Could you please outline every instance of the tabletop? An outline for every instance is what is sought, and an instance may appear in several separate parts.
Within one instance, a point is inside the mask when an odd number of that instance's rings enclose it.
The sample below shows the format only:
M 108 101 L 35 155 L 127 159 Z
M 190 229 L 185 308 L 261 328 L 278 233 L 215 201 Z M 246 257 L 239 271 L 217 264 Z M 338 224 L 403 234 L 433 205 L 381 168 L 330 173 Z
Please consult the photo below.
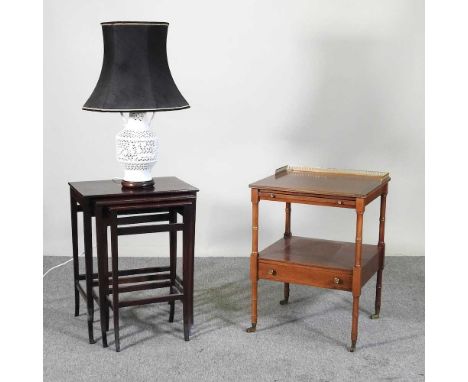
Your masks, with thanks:
M 69 182 L 70 187 L 72 188 L 81 195 L 86 198 L 98 197 L 141 196 L 153 196 L 171 193 L 191 193 L 198 192 L 198 189 L 183 181 L 176 177 L 154 177 L 154 187 L 150 187 L 137 189 L 122 188 L 120 180 L 103 180 L 91 181 Z
M 249 185 L 250 188 L 259 189 L 265 189 L 271 191 L 278 191 L 297 192 L 316 195 L 327 195 L 357 198 L 364 198 L 383 185 L 389 182 L 390 178 L 388 172 L 349 170 L 326 169 L 303 167 L 285 166 L 276 170 L 275 174 L 255 182 Z

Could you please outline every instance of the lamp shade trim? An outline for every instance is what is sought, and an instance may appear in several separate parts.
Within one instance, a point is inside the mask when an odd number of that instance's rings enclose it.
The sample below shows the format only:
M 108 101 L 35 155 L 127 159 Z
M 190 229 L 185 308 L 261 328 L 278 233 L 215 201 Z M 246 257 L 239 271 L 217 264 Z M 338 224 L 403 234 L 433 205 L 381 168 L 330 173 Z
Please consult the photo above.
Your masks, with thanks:
M 82 109 L 88 111 L 109 112 L 158 112 L 169 111 L 187 109 L 191 107 L 188 104 L 184 106 L 170 108 L 148 109 L 108 109 L 92 108 L 83 106 Z
M 102 22 L 101 24 L 102 26 L 115 25 L 162 25 L 167 26 L 170 24 L 166 22 L 158 22 L 138 21 L 113 21 L 111 22 Z

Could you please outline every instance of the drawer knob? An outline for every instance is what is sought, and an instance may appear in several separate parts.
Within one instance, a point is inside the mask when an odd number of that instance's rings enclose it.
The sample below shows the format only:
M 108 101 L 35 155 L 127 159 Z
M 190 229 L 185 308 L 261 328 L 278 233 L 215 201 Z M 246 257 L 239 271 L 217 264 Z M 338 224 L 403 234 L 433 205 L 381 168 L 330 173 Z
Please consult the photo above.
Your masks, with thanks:
M 271 193 L 270 196 L 271 198 L 275 198 L 275 195 Z
M 343 203 L 340 199 L 337 203 L 338 205 L 342 205 Z
M 340 278 L 336 277 L 334 279 L 334 283 L 336 284 L 340 284 L 342 282 Z
M 269 269 L 267 273 L 270 275 L 274 276 L 275 274 L 276 276 L 276 270 L 272 269 Z

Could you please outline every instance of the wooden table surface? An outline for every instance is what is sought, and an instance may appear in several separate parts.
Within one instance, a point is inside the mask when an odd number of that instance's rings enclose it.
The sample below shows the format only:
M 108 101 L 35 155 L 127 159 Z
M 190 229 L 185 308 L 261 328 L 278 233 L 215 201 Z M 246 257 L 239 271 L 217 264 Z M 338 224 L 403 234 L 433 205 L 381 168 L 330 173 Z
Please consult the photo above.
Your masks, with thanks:
M 250 188 L 292 192 L 295 193 L 304 193 L 316 195 L 352 197 L 355 198 L 365 198 L 377 188 L 388 182 L 390 178 L 388 173 L 384 172 L 326 169 L 285 166 L 277 170 L 275 174 L 255 182 L 249 185 Z
M 196 192 L 200 190 L 183 181 L 176 177 L 155 177 L 154 180 L 154 186 L 139 189 L 123 188 L 120 180 L 101 180 L 91 181 L 69 182 L 70 187 L 76 191 L 80 196 L 85 198 L 106 197 L 114 198 L 112 197 L 139 196 L 154 196 L 169 193 L 177 193 Z

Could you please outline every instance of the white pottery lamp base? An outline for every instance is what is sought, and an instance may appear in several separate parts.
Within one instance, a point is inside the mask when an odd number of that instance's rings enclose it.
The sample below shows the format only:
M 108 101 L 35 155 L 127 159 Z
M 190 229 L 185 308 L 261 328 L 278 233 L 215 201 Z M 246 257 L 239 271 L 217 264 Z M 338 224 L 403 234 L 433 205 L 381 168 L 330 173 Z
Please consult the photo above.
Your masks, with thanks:
M 127 113 L 121 113 L 125 128 L 116 135 L 116 148 L 117 160 L 124 166 L 124 176 L 122 182 L 122 186 L 128 188 L 152 187 L 154 183 L 151 173 L 151 169 L 158 160 L 159 146 L 159 141 L 151 129 L 150 125 L 155 113 L 153 112 L 131 112 Z

